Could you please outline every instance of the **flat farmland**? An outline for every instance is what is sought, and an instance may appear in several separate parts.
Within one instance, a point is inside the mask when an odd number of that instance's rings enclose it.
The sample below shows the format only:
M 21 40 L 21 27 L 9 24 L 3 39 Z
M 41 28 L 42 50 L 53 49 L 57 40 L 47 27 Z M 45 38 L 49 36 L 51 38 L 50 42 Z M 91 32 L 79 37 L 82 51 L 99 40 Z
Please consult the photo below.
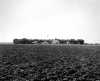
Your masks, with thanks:
M 40 45 L 24 44 L 26 45 L 20 44 L 16 45 L 10 44 L 1 44 L 0 47 L 0 80 L 3 81 L 100 81 L 100 46 L 98 45 Z

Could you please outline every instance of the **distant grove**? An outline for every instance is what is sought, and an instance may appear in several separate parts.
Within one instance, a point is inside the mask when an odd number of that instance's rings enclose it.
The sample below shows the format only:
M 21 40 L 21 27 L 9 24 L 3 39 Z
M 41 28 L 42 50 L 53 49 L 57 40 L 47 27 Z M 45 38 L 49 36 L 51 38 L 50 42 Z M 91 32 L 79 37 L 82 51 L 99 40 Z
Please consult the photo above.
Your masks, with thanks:
M 84 40 L 83 39 L 79 39 L 75 40 L 76 39 L 72 39 L 66 40 L 68 39 L 64 40 L 66 39 L 47 39 L 49 40 L 43 39 L 45 40 L 41 39 L 28 39 L 24 38 L 22 39 L 14 39 L 13 42 L 15 44 L 84 44 Z

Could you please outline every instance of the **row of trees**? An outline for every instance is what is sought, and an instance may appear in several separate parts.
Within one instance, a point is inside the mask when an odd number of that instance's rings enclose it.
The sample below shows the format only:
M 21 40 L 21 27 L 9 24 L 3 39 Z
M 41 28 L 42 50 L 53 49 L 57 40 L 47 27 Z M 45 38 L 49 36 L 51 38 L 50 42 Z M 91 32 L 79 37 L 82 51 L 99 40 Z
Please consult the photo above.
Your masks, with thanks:
M 78 40 L 72 39 L 67 40 L 61 39 L 50 39 L 46 40 L 40 39 L 28 39 L 25 38 L 21 39 L 14 39 L 13 42 L 15 44 L 84 44 L 84 40 L 82 39 L 76 39 Z

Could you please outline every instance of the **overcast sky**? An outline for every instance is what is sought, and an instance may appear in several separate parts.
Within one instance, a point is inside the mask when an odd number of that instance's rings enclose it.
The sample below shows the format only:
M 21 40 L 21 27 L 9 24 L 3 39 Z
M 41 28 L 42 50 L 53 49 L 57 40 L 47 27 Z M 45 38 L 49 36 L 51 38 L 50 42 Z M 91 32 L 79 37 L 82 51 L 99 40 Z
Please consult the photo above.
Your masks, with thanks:
M 55 38 L 68 39 L 72 38 L 76 39 L 80 39 L 81 38 L 86 40 L 86 42 L 94 43 L 96 42 L 100 43 L 100 36 L 99 38 L 100 32 L 100 22 L 99 24 L 100 18 L 100 0 L 0 0 L 0 42 L 13 42 L 11 41 L 15 38 L 33 38 L 31 39 L 37 38 L 42 39 L 46 39 L 51 38 L 49 39 Z

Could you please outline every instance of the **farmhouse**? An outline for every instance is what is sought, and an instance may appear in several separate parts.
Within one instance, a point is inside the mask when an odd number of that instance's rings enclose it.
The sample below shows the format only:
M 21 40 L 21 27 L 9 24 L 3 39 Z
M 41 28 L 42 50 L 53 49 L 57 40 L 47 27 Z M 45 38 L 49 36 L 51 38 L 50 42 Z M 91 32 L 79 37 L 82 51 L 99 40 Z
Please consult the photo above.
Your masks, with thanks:
M 53 39 L 52 42 L 52 44 L 59 44 L 59 40 L 55 39 Z

